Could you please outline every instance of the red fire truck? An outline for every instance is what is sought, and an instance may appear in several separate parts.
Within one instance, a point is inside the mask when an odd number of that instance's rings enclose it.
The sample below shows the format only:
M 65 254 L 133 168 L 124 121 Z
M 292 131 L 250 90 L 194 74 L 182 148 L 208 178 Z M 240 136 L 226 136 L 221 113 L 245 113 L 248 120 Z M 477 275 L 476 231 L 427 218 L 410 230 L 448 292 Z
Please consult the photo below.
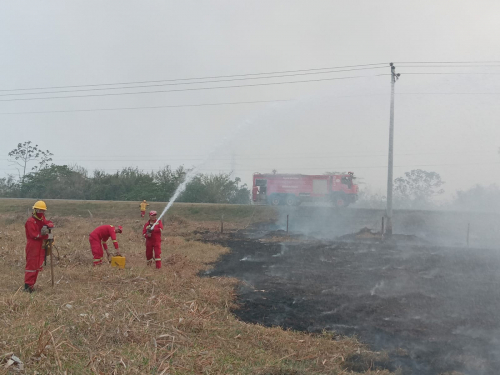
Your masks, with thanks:
M 254 173 L 253 178 L 252 199 L 256 204 L 281 205 L 293 206 L 308 201 L 327 201 L 331 202 L 338 207 L 344 207 L 357 201 L 358 187 L 353 181 L 355 178 L 352 172 L 346 174 L 328 175 L 275 174 L 266 174 Z

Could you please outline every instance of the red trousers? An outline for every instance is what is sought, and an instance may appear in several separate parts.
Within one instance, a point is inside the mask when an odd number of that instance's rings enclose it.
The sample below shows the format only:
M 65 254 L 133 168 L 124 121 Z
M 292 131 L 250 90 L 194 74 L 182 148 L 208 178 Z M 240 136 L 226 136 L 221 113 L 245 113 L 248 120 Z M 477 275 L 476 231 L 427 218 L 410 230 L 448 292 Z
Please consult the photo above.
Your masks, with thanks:
M 38 241 L 29 241 L 26 247 L 26 255 L 25 278 L 25 284 L 32 286 L 36 283 L 37 277 L 40 271 L 42 271 L 45 254 L 45 251 L 42 247 L 43 240 Z
M 141 217 L 144 217 L 145 215 L 145 211 L 141 211 Z
M 152 263 L 153 259 L 155 262 L 157 270 L 161 268 L 161 242 L 159 241 L 148 241 L 147 239 L 146 244 L 146 256 L 148 264 Z M 154 259 L 153 257 L 154 254 Z
M 92 236 L 90 234 L 89 239 L 90 245 L 94 260 L 93 259 L 93 264 L 94 266 L 102 264 L 103 254 L 103 248 L 100 239 Z

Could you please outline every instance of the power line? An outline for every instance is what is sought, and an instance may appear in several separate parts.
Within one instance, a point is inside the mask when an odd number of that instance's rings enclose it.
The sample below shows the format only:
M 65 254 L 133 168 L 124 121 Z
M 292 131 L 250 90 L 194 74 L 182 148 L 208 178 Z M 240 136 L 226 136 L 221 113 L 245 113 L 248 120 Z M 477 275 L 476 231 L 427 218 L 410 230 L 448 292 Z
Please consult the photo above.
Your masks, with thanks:
M 470 163 L 464 164 L 460 163 L 450 164 L 426 164 L 404 165 L 395 165 L 394 168 L 405 168 L 428 167 L 441 167 L 445 166 L 456 167 L 491 165 L 498 165 L 500 162 L 487 162 L 485 163 Z M 345 170 L 372 169 L 387 168 L 387 165 L 375 166 L 354 166 L 335 166 L 335 169 Z M 300 167 L 301 170 L 325 170 L 332 169 L 330 165 L 325 167 Z M 247 169 L 236 168 L 236 172 L 257 172 L 258 169 L 263 169 L 258 167 L 252 169 L 246 168 Z M 216 171 L 229 170 L 229 166 L 228 168 L 199 168 L 200 171 Z M 95 168 L 95 170 L 122 171 L 128 167 L 122 168 Z M 159 171 L 164 168 L 137 168 L 141 171 L 147 172 L 150 171 Z M 288 170 L 291 167 L 277 167 L 275 166 L 272 168 Z M 17 171 L 17 169 L 0 169 L 0 171 Z
M 405 72 L 401 74 L 408 75 L 500 75 L 500 73 L 477 72 L 450 72 L 452 73 L 446 72 Z
M 389 75 L 387 74 L 378 74 L 380 75 L 364 76 L 355 76 L 343 77 L 327 78 L 307 80 L 297 81 L 292 81 L 268 83 L 262 83 L 227 86 L 221 86 L 198 88 L 191 88 L 167 90 L 143 91 L 136 92 L 114 93 L 98 94 L 78 95 L 60 96 L 48 97 L 26 98 L 0 99 L 0 102 L 15 101 L 47 100 L 48 99 L 62 99 L 75 98 L 92 97 L 115 96 L 128 95 L 147 94 L 160 93 L 203 90 L 224 89 L 231 88 L 252 87 L 263 86 L 278 85 L 303 83 L 338 80 L 361 78 L 368 78 Z
M 307 72 L 326 70 L 331 70 L 348 68 L 367 67 L 381 66 L 384 67 L 388 65 L 388 62 L 381 62 L 383 63 L 360 64 L 328 67 L 291 70 L 275 71 L 255 73 L 248 73 L 229 75 L 207 76 L 200 77 L 182 78 L 158 80 L 133 81 L 109 83 L 90 84 L 78 85 L 48 86 L 27 88 L 1 89 L 0 92 L 19 91 L 28 91 L 50 89 L 75 88 L 86 87 L 111 86 L 153 83 L 188 81 L 204 79 L 213 79 L 267 75 L 288 73 Z M 410 62 L 395 62 L 395 64 L 475 64 L 473 65 L 458 65 L 461 67 L 467 66 L 471 67 L 482 66 L 499 66 L 497 65 L 484 65 L 487 64 L 500 64 L 500 61 L 446 61 L 442 62 L 436 61 L 418 61 Z M 447 67 L 443 65 L 438 65 L 438 67 Z
M 414 61 L 410 62 L 406 61 L 408 62 L 394 62 L 394 64 L 489 64 L 487 63 L 496 64 L 500 64 L 500 61 L 446 61 L 442 62 L 436 61 Z
M 496 95 L 500 94 L 500 92 L 468 92 L 470 93 L 464 92 L 458 92 L 454 93 L 448 92 L 399 92 L 395 95 Z
M 234 156 L 239 160 L 262 160 L 291 159 L 295 158 L 306 159 L 323 159 L 341 157 L 362 157 L 387 156 L 387 153 L 367 154 L 332 153 L 334 154 L 319 155 L 301 154 L 295 153 L 290 155 L 285 154 L 280 156 L 275 156 L 271 155 L 266 157 L 261 157 L 247 156 L 235 154 Z M 105 162 L 110 161 L 133 161 L 137 162 L 152 161 L 181 160 L 197 161 L 207 159 L 203 156 L 197 157 L 192 157 L 192 155 L 186 155 L 185 157 L 171 156 L 165 155 L 167 156 L 147 159 L 138 159 L 135 156 L 134 159 L 111 159 L 93 158 L 87 159 L 81 156 L 76 156 L 76 159 L 71 159 L 60 157 L 54 157 L 54 161 L 71 161 L 76 162 L 99 161 Z M 457 155 L 457 154 L 466 156 L 475 155 L 492 155 L 492 153 L 496 154 L 497 150 L 496 149 L 491 152 L 487 153 L 483 151 L 463 152 L 459 151 L 455 152 L 426 152 L 404 153 L 395 153 L 395 155 L 400 156 L 438 155 Z M 229 161 L 233 157 L 225 157 L 223 158 L 211 158 L 210 161 Z M 130 155 L 116 155 L 115 158 L 122 157 L 130 157 Z M 10 159 L 0 159 L 0 161 L 7 161 Z M 145 156 L 137 156 L 141 158 Z
M 360 64 L 329 67 L 291 70 L 277 71 L 254 73 L 247 73 L 231 75 L 223 75 L 172 79 L 156 80 L 134 81 L 94 84 L 74 85 L 52 86 L 48 86 L 28 88 L 6 89 L 1 89 L 0 92 L 15 91 L 26 91 L 50 89 L 75 88 L 84 87 L 110 86 L 136 84 L 167 82 L 186 81 L 204 79 L 212 79 L 238 77 L 264 75 L 302 72 L 351 68 L 377 66 L 381 65 L 386 66 L 390 63 L 387 62 L 381 62 L 383 63 Z M 500 61 L 447 61 L 443 62 L 435 61 L 418 62 L 395 62 L 395 64 L 500 64 Z M 470 65 L 474 67 L 478 65 Z M 484 65 L 488 67 L 492 65 Z
M 327 74 L 341 72 L 346 72 L 363 70 L 374 69 L 381 69 L 386 67 L 368 67 L 366 68 L 361 68 L 341 70 L 318 72 L 312 72 L 289 74 L 260 77 L 237 78 L 225 79 L 221 80 L 201 81 L 188 82 L 168 83 L 157 84 L 137 86 L 111 87 L 105 87 L 71 90 L 49 91 L 26 93 L 0 94 L 0 96 L 17 96 L 26 95 L 49 94 L 61 93 L 76 92 L 101 91 L 143 88 L 168 86 L 187 85 L 197 84 L 214 83 L 247 80 L 256 80 L 274 78 L 280 78 L 294 76 L 312 75 L 321 74 Z
M 460 167 L 468 166 L 489 165 L 496 165 L 500 164 L 500 162 L 486 162 L 484 163 L 472 163 L 464 164 L 460 163 L 452 164 L 426 164 L 404 165 L 395 165 L 394 168 L 405 168 L 428 167 L 441 167 L 445 166 Z M 335 166 L 334 170 L 335 169 L 353 170 L 360 169 L 372 169 L 387 168 L 387 165 L 375 166 L 354 166 Z M 327 166 L 325 167 L 299 167 L 300 169 L 305 170 L 325 170 L 332 169 L 332 166 Z M 278 170 L 282 169 L 287 170 L 291 169 L 291 167 L 285 167 L 274 166 L 270 167 Z M 236 168 L 236 171 L 251 171 L 260 168 L 248 169 L 244 169 Z
M 42 111 L 30 111 L 8 112 L 0 112 L 0 115 L 34 114 L 55 113 L 88 112 L 108 111 L 131 110 L 150 109 L 173 108 L 192 107 L 215 106 L 223 105 L 242 104 L 265 103 L 294 101 L 296 99 L 275 99 L 277 100 L 272 100 L 233 102 L 211 103 L 176 105 L 154 106 L 121 107 L 113 108 L 78 109 L 74 110 L 64 110 Z M 337 96 L 334 98 L 350 98 L 355 97 L 378 96 L 384 96 L 388 94 L 381 93 L 379 94 L 371 94 L 349 95 Z
M 104 162 L 141 162 L 164 161 L 201 161 L 206 159 L 204 158 L 172 158 L 164 157 L 166 158 L 154 159 L 62 159 L 54 158 L 54 160 L 72 162 L 97 162 L 95 161 Z M 248 158 L 235 156 L 240 160 L 264 160 L 269 161 L 287 159 L 333 159 L 329 156 L 321 157 L 323 156 L 307 156 L 285 157 L 271 157 L 267 158 L 251 157 Z M 345 158 L 366 158 L 379 156 L 380 157 L 387 157 L 387 154 L 374 154 L 370 155 L 346 155 Z M 436 155 L 432 153 L 423 153 L 419 154 L 394 154 L 398 156 L 415 156 Z M 231 158 L 215 158 L 210 161 L 230 161 Z M 479 154 L 466 154 L 460 153 L 460 155 L 492 155 L 487 153 Z M 342 158 L 343 156 L 332 157 L 335 158 Z M 452 153 L 444 155 L 454 155 Z M 0 159 L 1 160 L 8 160 L 6 159 Z
M 346 68 L 364 67 L 382 65 L 386 65 L 389 63 L 375 63 L 373 64 L 363 64 L 342 66 L 321 68 L 316 68 L 293 70 L 277 71 L 257 73 L 250 73 L 231 75 L 209 76 L 202 77 L 184 78 L 161 80 L 135 81 L 116 83 L 89 84 L 83 85 L 57 86 L 40 87 L 36 88 L 29 88 L 7 89 L 0 90 L 0 92 L 9 91 L 26 91 L 48 89 L 73 88 L 82 87 L 111 86 L 118 85 L 137 84 L 152 83 L 165 82 L 184 81 L 204 79 L 214 79 L 223 78 L 240 77 L 249 76 L 264 75 L 288 73 L 303 72 L 323 70 L 341 69 Z
M 196 107 L 230 105 L 249 104 L 284 102 L 292 101 L 295 99 L 277 99 L 275 100 L 249 101 L 235 102 L 208 103 L 175 105 L 153 106 L 122 107 L 112 108 L 79 109 L 73 110 L 34 111 L 4 112 L 0 112 L 0 115 L 41 114 L 56 113 L 88 112 L 111 111 L 129 110 L 152 109 L 171 108 Z M 465 93 L 466 92 L 450 93 L 414 92 L 399 92 L 395 95 L 496 95 L 500 94 L 499 92 L 495 92 Z M 385 96 L 388 94 L 382 93 L 378 94 L 352 95 L 334 97 L 337 98 L 355 97 L 368 96 Z
M 195 107 L 228 105 L 251 104 L 263 103 L 284 102 L 292 100 L 290 99 L 278 99 L 276 100 L 246 101 L 238 102 L 207 103 L 195 104 L 174 105 L 156 106 L 121 107 L 115 108 L 90 109 L 65 110 L 43 111 L 38 111 L 16 112 L 0 112 L 0 115 L 27 114 L 59 113 L 82 112 L 112 111 L 125 110 L 151 109 L 170 108 Z
M 500 67 L 500 64 L 496 64 L 492 65 L 403 65 L 398 67 L 405 68 L 455 68 L 476 68 L 491 67 L 495 68 Z

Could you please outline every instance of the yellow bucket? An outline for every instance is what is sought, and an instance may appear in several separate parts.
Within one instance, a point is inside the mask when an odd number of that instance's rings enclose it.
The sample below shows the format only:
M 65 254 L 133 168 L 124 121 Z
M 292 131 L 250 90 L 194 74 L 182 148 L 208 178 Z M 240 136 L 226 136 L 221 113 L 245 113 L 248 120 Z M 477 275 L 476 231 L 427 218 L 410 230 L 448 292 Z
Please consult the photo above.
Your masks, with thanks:
M 126 262 L 126 258 L 122 256 L 113 256 L 111 259 L 111 266 L 113 267 L 117 267 L 124 270 Z

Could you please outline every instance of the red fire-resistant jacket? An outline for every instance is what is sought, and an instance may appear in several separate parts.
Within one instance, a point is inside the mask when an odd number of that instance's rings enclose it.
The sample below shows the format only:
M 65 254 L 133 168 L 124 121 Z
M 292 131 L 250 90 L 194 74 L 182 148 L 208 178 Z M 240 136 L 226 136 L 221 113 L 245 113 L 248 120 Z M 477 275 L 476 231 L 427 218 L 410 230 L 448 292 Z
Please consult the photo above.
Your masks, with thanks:
M 90 235 L 92 238 L 100 240 L 102 244 L 104 249 L 107 250 L 107 246 L 106 241 L 111 237 L 115 249 L 118 249 L 119 247 L 116 237 L 115 228 L 113 225 L 104 225 L 97 227 Z
M 26 249 L 27 250 L 32 248 L 41 249 L 44 240 L 48 238 L 48 235 L 42 236 L 41 231 L 42 227 L 46 225 L 51 227 L 52 222 L 48 220 L 42 214 L 41 218 L 33 216 L 28 219 L 25 224 L 25 231 L 27 240 L 27 244 Z
M 146 222 L 143 228 L 143 235 L 146 239 L 147 242 L 156 243 L 162 242 L 161 241 L 161 231 L 163 230 L 163 226 L 161 221 L 159 221 L 157 225 L 154 228 L 151 234 L 151 238 L 147 236 L 147 227 L 154 224 L 154 220 L 153 222 L 147 221 L 149 222 Z

